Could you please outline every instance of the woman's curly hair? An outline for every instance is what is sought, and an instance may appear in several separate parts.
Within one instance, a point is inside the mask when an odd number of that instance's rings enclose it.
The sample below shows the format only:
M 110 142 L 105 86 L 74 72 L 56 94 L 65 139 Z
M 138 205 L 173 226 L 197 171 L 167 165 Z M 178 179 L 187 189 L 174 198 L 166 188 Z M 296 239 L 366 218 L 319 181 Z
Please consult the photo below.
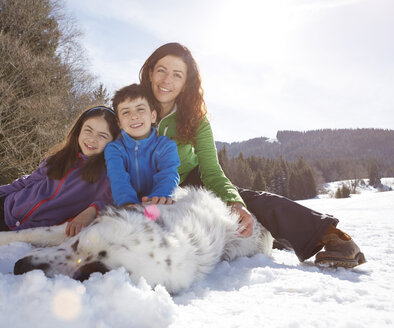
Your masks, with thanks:
M 178 142 L 185 143 L 194 143 L 194 137 L 202 119 L 206 116 L 207 112 L 206 105 L 203 96 L 204 93 L 201 84 L 201 78 L 197 64 L 188 48 L 178 43 L 168 43 L 155 50 L 149 58 L 145 62 L 140 71 L 140 84 L 150 92 L 150 96 L 154 99 L 151 83 L 149 75 L 158 61 L 165 56 L 169 55 L 181 58 L 187 66 L 187 76 L 185 85 L 183 90 L 178 96 L 175 103 L 177 104 L 177 116 L 176 120 L 177 132 L 176 138 Z M 155 99 L 155 105 L 158 110 L 159 118 L 162 119 L 160 105 Z

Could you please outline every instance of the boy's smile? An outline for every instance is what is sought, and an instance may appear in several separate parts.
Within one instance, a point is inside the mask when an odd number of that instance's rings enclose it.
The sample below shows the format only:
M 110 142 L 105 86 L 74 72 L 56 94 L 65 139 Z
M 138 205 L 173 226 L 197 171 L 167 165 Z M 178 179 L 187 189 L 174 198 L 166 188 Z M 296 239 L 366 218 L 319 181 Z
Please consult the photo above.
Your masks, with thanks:
M 142 98 L 137 98 L 133 100 L 128 99 L 120 103 L 119 103 L 117 112 L 118 114 L 119 126 L 129 135 L 134 139 L 138 140 L 146 138 L 150 135 L 151 129 L 151 125 L 156 122 L 157 115 L 155 110 L 151 110 L 151 109 L 146 99 Z

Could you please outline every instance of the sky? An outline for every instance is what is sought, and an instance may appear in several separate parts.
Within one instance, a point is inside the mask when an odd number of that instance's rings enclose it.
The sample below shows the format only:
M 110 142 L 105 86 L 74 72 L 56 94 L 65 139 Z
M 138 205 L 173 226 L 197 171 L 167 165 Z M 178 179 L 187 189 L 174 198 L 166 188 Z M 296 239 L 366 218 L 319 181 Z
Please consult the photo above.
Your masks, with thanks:
M 394 245 L 392 241 L 394 234 L 394 191 L 381 192 L 363 187 L 358 193 L 346 199 L 337 199 L 322 195 L 313 199 L 298 202 L 323 213 L 329 213 L 340 219 L 339 227 L 352 236 L 366 256 L 367 263 L 352 269 L 317 268 L 313 263 L 313 258 L 301 264 L 292 251 L 274 249 L 271 257 L 259 254 L 249 258 L 241 257 L 232 262 L 221 261 L 213 271 L 200 281 L 195 282 L 190 289 L 172 297 L 163 286 L 151 287 L 142 278 L 138 284 L 133 284 L 124 269 L 113 270 L 104 275 L 96 273 L 82 283 L 61 275 L 49 279 L 39 269 L 16 277 L 12 274 L 14 263 L 32 249 L 31 245 L 20 242 L 0 247 L 0 327 L 31 328 L 75 327 L 82 328 L 195 328 L 207 327 L 222 328 L 235 327 L 342 328 L 381 328 L 394 326 Z M 394 188 L 394 178 L 384 178 L 381 182 Z M 338 183 L 330 183 L 327 187 L 332 194 Z
M 160 46 L 168 42 L 180 42 L 190 49 L 200 69 L 205 96 L 216 141 L 234 142 L 259 137 L 275 138 L 277 131 L 282 130 L 306 131 L 319 129 L 362 128 L 394 129 L 394 0 L 202 0 L 196 1 L 174 0 L 161 1 L 155 0 L 65 0 L 68 13 L 73 16 L 84 35 L 81 40 L 91 65 L 90 69 L 111 93 L 124 86 L 138 81 L 139 70 L 151 53 Z

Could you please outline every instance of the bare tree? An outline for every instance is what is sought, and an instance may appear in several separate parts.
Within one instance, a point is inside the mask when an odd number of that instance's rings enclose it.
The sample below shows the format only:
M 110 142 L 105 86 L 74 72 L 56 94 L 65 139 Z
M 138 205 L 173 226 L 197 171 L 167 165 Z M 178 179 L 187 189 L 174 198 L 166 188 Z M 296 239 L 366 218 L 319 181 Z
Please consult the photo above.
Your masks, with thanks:
M 61 2 L 46 0 L 0 0 L 0 183 L 4 184 L 21 175 L 29 173 L 41 162 L 50 147 L 61 140 L 76 115 L 92 103 L 92 96 L 95 89 L 94 78 L 86 69 L 86 60 L 78 40 L 80 34 L 72 20 L 67 20 Z

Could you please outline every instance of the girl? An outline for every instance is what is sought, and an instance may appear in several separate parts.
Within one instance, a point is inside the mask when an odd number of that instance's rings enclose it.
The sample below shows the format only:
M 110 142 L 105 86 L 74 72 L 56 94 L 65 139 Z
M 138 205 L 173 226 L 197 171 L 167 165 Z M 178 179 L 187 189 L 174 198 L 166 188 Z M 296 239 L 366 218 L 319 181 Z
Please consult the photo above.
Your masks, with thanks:
M 0 187 L 0 230 L 5 231 L 60 224 L 72 219 L 67 225 L 65 234 L 72 236 L 78 233 L 83 227 L 88 225 L 96 216 L 99 210 L 112 201 L 109 183 L 107 176 L 103 152 L 106 145 L 117 137 L 119 132 L 116 116 L 110 108 L 99 106 L 87 110 L 79 117 L 69 133 L 62 147 L 44 161 L 35 172 L 26 177 L 22 177 L 9 184 Z
M 158 48 L 146 61 L 140 71 L 140 82 L 150 93 L 157 103 L 155 108 L 160 108 L 158 130 L 159 135 L 165 135 L 173 139 L 177 142 L 181 164 L 178 168 L 181 186 L 190 185 L 199 186 L 203 185 L 212 191 L 230 205 L 240 216 L 240 232 L 246 237 L 251 235 L 253 230 L 253 219 L 245 205 L 253 212 L 259 221 L 270 231 L 274 238 L 292 247 L 301 262 L 312 256 L 325 246 L 325 251 L 316 254 L 316 264 L 331 264 L 335 266 L 352 267 L 365 262 L 365 258 L 353 240 L 346 234 L 335 228 L 338 222 L 336 218 L 318 213 L 283 197 L 265 192 L 252 191 L 234 187 L 224 174 L 219 164 L 213 136 L 209 122 L 206 117 L 207 112 L 204 100 L 201 79 L 196 62 L 187 48 L 178 43 L 169 43 Z

